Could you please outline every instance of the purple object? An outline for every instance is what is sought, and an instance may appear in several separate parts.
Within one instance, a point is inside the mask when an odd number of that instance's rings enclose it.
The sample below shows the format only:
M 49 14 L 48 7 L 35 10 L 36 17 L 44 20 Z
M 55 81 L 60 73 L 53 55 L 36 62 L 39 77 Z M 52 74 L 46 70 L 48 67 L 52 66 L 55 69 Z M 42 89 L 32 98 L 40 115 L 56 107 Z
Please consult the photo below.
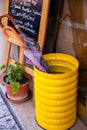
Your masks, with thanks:
M 39 42 L 37 42 L 33 39 L 29 38 L 29 37 L 22 33 L 21 35 L 20 35 L 22 40 L 26 43 L 26 46 L 24 46 L 24 54 L 26 58 L 26 63 L 29 64 L 33 64 L 31 65 L 35 66 L 40 70 L 44 72 L 49 72 L 49 67 L 45 60 L 44 60 L 42 56 L 42 52 L 40 51 L 40 47 L 38 43 Z

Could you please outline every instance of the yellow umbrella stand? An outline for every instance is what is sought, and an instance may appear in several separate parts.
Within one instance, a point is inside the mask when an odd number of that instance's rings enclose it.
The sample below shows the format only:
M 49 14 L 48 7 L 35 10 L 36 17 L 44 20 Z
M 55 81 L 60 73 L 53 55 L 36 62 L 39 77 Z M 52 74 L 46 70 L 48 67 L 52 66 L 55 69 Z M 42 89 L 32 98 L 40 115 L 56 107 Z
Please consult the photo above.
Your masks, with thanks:
M 78 70 L 79 64 L 77 60 L 72 56 L 66 54 L 58 53 L 42 55 L 50 67 L 51 73 L 48 73 L 42 72 L 35 67 L 34 70 L 34 82 L 35 106 L 36 120 L 39 125 L 43 128 L 49 130 L 64 130 L 68 129 L 73 126 L 76 120 L 77 104 L 77 92 L 78 74 Z

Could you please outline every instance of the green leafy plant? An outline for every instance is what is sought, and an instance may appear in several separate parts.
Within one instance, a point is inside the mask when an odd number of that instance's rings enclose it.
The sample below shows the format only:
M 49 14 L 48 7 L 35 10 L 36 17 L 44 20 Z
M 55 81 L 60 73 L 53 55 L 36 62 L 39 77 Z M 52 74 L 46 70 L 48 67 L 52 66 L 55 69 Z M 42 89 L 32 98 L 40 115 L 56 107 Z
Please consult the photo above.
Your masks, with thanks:
M 15 66 L 11 65 L 8 65 L 7 67 L 4 65 L 1 66 L 0 69 L 1 70 L 5 68 L 6 68 L 6 71 L 4 72 L 6 76 L 5 77 L 5 81 L 6 83 L 11 85 L 12 87 L 12 92 L 15 94 L 19 89 L 21 83 L 20 83 L 23 77 L 24 71 L 22 64 L 18 63 L 20 62 L 15 62 Z

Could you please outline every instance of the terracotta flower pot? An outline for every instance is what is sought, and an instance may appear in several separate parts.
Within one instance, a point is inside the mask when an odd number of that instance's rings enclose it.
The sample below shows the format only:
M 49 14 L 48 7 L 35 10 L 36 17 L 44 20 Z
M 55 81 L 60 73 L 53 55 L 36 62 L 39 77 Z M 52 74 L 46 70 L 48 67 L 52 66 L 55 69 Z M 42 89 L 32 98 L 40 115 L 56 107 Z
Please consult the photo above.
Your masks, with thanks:
M 21 85 L 20 86 L 19 90 L 17 90 L 19 91 L 14 94 L 12 91 L 12 89 L 11 85 L 10 85 L 5 82 L 5 77 L 7 76 L 3 76 L 2 80 L 4 85 L 5 85 L 6 89 L 6 95 L 7 99 L 8 99 L 12 102 L 23 102 L 27 100 L 31 97 L 31 92 L 29 88 L 30 83 L 32 78 L 30 77 L 32 76 L 27 76 L 29 77 L 25 76 L 29 79 L 26 83 L 25 83 Z

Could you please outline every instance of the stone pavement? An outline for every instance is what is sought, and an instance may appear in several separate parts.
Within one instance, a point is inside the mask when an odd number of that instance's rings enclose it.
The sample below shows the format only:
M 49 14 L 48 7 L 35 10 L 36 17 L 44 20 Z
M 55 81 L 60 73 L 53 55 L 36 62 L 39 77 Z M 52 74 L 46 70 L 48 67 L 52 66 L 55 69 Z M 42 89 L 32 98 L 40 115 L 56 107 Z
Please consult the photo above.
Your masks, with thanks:
M 3 93 L 0 88 L 0 130 L 22 130 L 22 128 L 14 113 L 9 104 L 5 98 Z

